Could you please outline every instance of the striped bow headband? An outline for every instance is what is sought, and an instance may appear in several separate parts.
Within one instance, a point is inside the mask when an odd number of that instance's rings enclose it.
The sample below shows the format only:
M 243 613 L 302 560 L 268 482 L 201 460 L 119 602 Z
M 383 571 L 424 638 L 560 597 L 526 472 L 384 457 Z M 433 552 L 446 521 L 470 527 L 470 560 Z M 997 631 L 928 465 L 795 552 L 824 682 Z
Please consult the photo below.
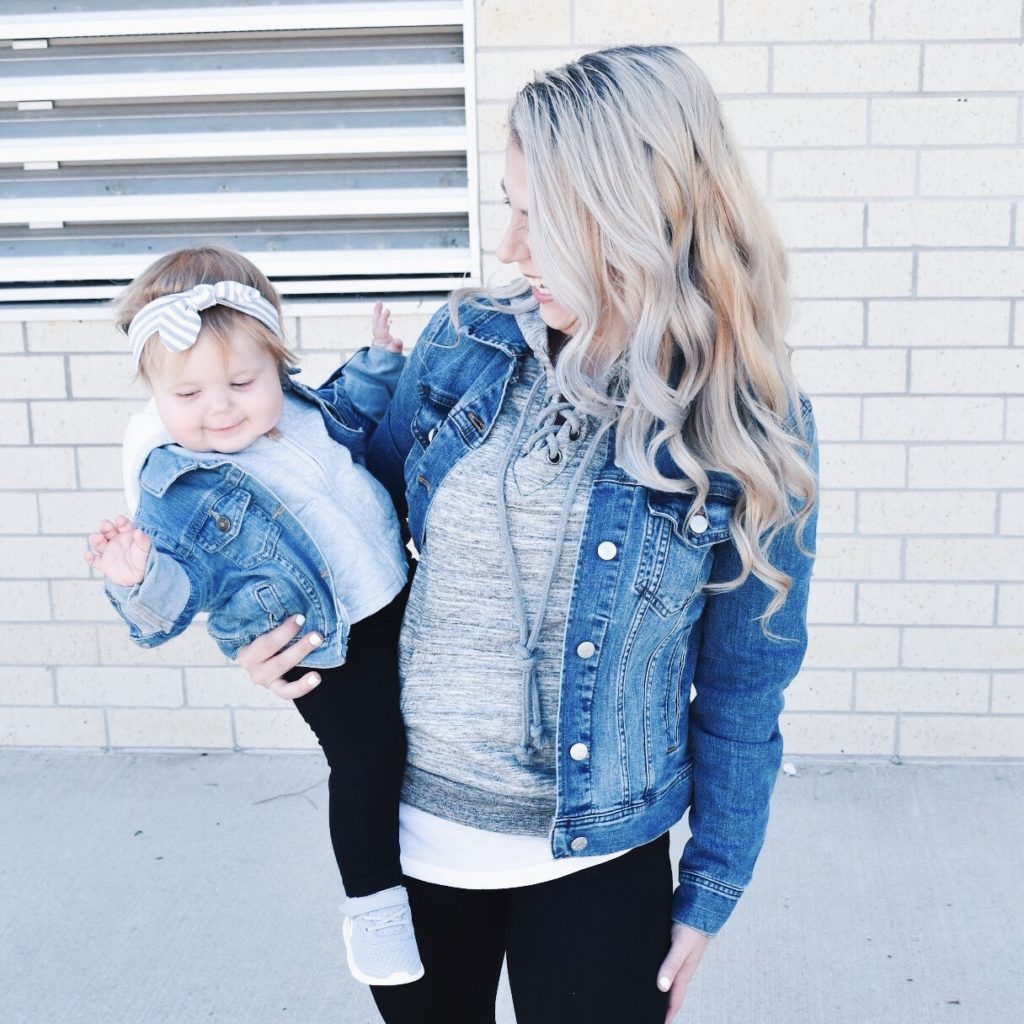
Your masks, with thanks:
M 126 332 L 131 346 L 134 363 L 137 369 L 145 343 L 155 333 L 159 334 L 161 343 L 171 352 L 182 352 L 194 345 L 201 330 L 200 312 L 215 305 L 224 305 L 254 317 L 281 338 L 281 329 L 277 309 L 257 289 L 234 281 L 220 281 L 213 284 L 199 284 L 188 290 L 159 297 L 146 305 L 134 316 Z

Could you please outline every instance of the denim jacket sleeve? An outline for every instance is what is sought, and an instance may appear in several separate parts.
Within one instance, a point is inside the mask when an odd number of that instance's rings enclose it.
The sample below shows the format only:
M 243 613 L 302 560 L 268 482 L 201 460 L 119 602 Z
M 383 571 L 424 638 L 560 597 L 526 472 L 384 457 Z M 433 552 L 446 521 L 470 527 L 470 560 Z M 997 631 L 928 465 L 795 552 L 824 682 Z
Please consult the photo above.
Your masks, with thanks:
M 369 443 L 366 456 L 367 468 L 386 487 L 398 513 L 400 522 L 404 524 L 408 512 L 404 471 L 405 463 L 413 444 L 412 423 L 420 400 L 419 379 L 427 346 L 450 324 L 447 305 L 438 308 L 410 353 L 390 401 Z
M 806 610 L 813 558 L 797 549 L 794 524 L 789 524 L 776 535 L 768 552 L 770 562 L 792 577 L 792 586 L 785 603 L 768 622 L 768 631 L 786 641 L 765 637 L 757 620 L 773 592 L 752 573 L 738 589 L 708 596 L 701 620 L 702 631 L 694 678 L 695 696 L 689 712 L 689 742 L 693 765 L 694 786 L 689 818 L 691 836 L 682 853 L 672 918 L 710 935 L 720 930 L 750 879 L 764 840 L 771 796 L 782 755 L 779 715 L 783 707 L 783 691 L 797 673 L 807 648 Z M 736 547 L 731 540 L 716 546 L 711 582 L 725 581 L 737 577 L 741 564 Z M 810 449 L 807 462 L 818 473 L 818 447 L 813 414 L 809 408 L 803 417 Z M 818 510 L 816 504 L 801 535 L 802 548 L 814 553 Z
M 317 395 L 329 405 L 346 425 L 364 429 L 369 433 L 381 419 L 395 390 L 406 361 L 405 356 L 378 345 L 374 345 L 359 350 L 322 385 L 316 391 Z
M 106 593 L 115 609 L 128 625 L 131 639 L 142 647 L 150 648 L 162 644 L 183 632 L 206 603 L 208 584 L 197 562 L 175 557 L 154 544 L 150 551 L 142 582 L 130 587 L 105 582 Z

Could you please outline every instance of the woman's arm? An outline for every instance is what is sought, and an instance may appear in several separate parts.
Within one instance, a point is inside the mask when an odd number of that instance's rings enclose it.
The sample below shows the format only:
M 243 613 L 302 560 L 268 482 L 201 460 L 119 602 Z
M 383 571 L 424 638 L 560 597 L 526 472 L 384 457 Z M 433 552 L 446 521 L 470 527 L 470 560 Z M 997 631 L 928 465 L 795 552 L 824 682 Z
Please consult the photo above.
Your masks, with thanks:
M 700 645 L 694 680 L 696 693 L 689 712 L 689 746 L 693 761 L 694 788 L 689 818 L 691 837 L 684 848 L 673 906 L 673 920 L 712 935 L 725 923 L 750 878 L 765 835 L 771 797 L 783 751 L 778 724 L 785 688 L 798 672 L 807 647 L 806 613 L 814 554 L 806 555 L 797 548 L 794 523 L 779 531 L 767 552 L 770 562 L 792 578 L 792 586 L 785 603 L 767 624 L 770 631 L 786 640 L 765 638 L 758 620 L 773 592 L 752 573 L 740 588 L 708 597 L 700 623 Z M 716 546 L 711 582 L 734 579 L 742 568 L 736 546 L 730 541 Z M 808 410 L 803 419 L 811 449 L 806 459 L 816 474 L 818 470 L 818 447 L 813 414 Z M 813 553 L 816 537 L 817 503 L 801 534 L 802 548 Z
M 700 647 L 694 682 L 696 696 L 689 709 L 689 746 L 693 759 L 694 787 L 689 819 L 691 835 L 681 858 L 678 887 L 673 898 L 672 944 L 658 972 L 657 987 L 670 993 L 665 1024 L 672 1022 L 684 999 L 687 987 L 714 933 L 724 924 L 751 876 L 765 834 L 769 805 L 783 748 L 777 722 L 783 706 L 782 692 L 799 669 L 807 646 L 806 609 L 814 555 L 804 555 L 796 546 L 795 527 L 792 523 L 777 535 L 768 553 L 770 561 L 792 577 L 792 588 L 784 605 L 767 624 L 771 633 L 790 639 L 776 642 L 765 637 L 756 618 L 772 595 L 768 587 L 751 574 L 740 588 L 708 597 L 701 620 Z M 739 554 L 731 541 L 716 546 L 711 582 L 735 579 L 740 569 Z M 802 417 L 810 449 L 808 463 L 818 475 L 818 445 L 813 414 L 810 410 Z M 817 503 L 800 537 L 803 549 L 814 552 L 817 518 Z

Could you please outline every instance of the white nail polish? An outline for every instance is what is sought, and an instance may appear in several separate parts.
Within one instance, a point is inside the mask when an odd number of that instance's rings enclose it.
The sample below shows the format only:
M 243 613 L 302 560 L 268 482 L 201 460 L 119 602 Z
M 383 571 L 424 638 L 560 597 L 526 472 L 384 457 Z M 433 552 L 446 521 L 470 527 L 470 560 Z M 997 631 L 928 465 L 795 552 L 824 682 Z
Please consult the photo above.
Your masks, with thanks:
M 314 687 L 319 686 L 322 681 L 322 677 L 317 676 L 312 678 L 309 682 L 309 686 Z
M 301 614 L 295 615 L 295 622 L 300 628 L 305 622 L 305 616 Z
M 311 646 L 319 646 L 322 642 L 322 638 L 317 634 L 314 633 L 309 635 L 308 640 Z
M 660 990 L 664 992 L 668 991 L 671 987 L 672 982 L 668 977 L 664 976 L 658 978 L 658 986 Z

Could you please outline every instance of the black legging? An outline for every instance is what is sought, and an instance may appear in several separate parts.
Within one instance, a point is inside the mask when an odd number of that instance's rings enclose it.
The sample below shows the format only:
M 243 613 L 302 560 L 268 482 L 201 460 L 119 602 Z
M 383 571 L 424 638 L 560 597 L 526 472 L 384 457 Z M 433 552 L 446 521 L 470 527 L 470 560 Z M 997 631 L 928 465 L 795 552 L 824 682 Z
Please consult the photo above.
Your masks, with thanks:
M 672 879 L 668 838 L 668 833 L 620 857 L 548 882 L 503 890 L 463 890 L 406 878 L 425 976 L 412 984 L 371 989 L 386 1024 L 494 1024 L 496 995 L 503 958 L 507 956 L 509 979 L 518 1024 L 663 1024 L 668 996 L 656 988 L 658 969 L 670 945 Z
M 398 837 L 398 807 L 406 753 L 406 737 L 400 711 L 397 641 L 408 593 L 408 585 L 388 606 L 351 626 L 345 665 L 318 671 L 323 681 L 306 695 L 295 700 L 296 707 L 315 733 L 329 764 L 329 816 L 331 840 L 347 896 L 359 897 L 402 884 Z M 291 669 L 284 677 L 294 680 L 306 675 L 307 668 Z

